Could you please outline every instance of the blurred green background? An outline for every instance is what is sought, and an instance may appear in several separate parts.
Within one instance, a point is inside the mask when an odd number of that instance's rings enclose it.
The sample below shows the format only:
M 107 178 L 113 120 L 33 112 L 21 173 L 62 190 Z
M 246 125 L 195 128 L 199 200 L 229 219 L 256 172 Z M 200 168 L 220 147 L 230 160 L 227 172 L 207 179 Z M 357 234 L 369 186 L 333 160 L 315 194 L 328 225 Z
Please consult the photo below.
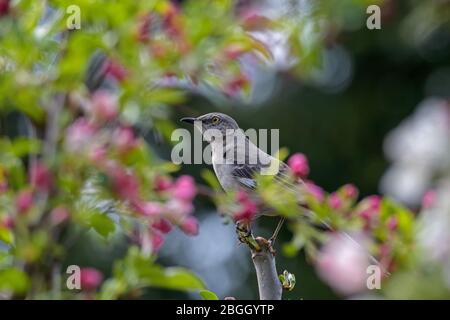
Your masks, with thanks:
M 386 135 L 411 113 L 424 98 L 431 96 L 450 97 L 450 39 L 447 20 L 450 1 L 436 1 L 386 0 L 382 8 L 382 30 L 368 30 L 365 26 L 366 15 L 347 13 L 343 19 L 344 31 L 329 39 L 323 58 L 324 68 L 310 79 L 299 80 L 287 71 L 261 72 L 266 78 L 253 88 L 249 101 L 215 99 L 212 95 L 190 94 L 187 101 L 171 109 L 171 119 L 178 125 L 178 118 L 216 111 L 224 112 L 235 118 L 243 129 L 253 128 L 280 129 L 280 146 L 288 148 L 291 153 L 302 152 L 308 157 L 311 170 L 310 179 L 330 192 L 347 183 L 353 183 L 360 189 L 360 198 L 378 192 L 379 181 L 388 165 L 383 153 L 383 142 Z M 258 295 L 255 275 L 248 250 L 245 246 L 239 245 L 234 233 L 234 226 L 223 224 L 212 203 L 198 196 L 195 215 L 200 219 L 200 235 L 190 239 L 177 230 L 168 236 L 157 260 L 163 265 L 178 265 L 190 268 L 205 280 L 208 288 L 220 297 L 233 296 L 239 299 L 256 299 Z M 301 254 L 296 258 L 287 258 L 282 255 L 281 244 L 291 239 L 291 233 L 285 225 L 278 239 L 277 267 L 280 274 L 285 268 L 296 275 L 297 283 L 295 290 L 284 295 L 284 299 L 320 299 L 337 297 L 316 275 L 314 270 Z M 127 252 L 123 239 L 107 242 L 95 235 L 89 234 L 73 246 L 65 265 L 76 264 L 97 267 L 107 276 L 111 273 L 112 262 Z M 145 298 L 161 299 L 200 298 L 197 294 L 192 294 L 148 288 Z M 263 217 L 257 223 L 255 234 L 269 237 L 278 219 Z M 149 133 L 147 139 L 164 159 L 170 160 L 170 146 L 158 144 L 153 134 Z M 203 183 L 200 173 L 207 165 L 184 165 L 180 173 L 192 174 L 198 183 Z M 445 12 L 433 10 L 440 5 Z

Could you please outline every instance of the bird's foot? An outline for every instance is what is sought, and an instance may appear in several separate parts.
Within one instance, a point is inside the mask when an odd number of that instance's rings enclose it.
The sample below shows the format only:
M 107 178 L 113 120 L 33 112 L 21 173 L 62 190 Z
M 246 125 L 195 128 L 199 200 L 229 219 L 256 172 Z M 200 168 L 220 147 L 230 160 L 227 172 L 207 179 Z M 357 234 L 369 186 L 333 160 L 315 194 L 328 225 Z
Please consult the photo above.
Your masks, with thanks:
M 261 246 L 267 248 L 267 252 L 268 251 L 274 256 L 276 255 L 276 251 L 273 247 L 273 240 L 271 239 L 267 240 L 267 239 L 261 237 L 257 237 L 256 240 L 260 245 Z
M 239 221 L 236 224 L 236 232 L 238 236 L 239 241 L 246 244 L 251 248 L 249 249 L 256 251 L 260 251 L 261 249 L 260 245 L 259 244 L 254 237 L 252 233 L 249 225 L 247 222 Z

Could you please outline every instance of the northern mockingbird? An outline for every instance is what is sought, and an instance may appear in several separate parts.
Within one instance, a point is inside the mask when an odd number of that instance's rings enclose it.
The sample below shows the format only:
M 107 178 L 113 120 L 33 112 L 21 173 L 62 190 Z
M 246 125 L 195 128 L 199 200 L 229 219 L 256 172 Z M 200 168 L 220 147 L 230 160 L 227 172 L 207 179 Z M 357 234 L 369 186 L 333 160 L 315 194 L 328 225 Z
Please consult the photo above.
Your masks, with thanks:
M 213 112 L 195 118 L 191 117 L 182 118 L 181 121 L 193 124 L 203 135 L 206 141 L 211 144 L 212 154 L 212 162 L 215 173 L 221 185 L 226 192 L 242 190 L 246 191 L 257 203 L 261 203 L 256 192 L 257 184 L 256 174 L 273 175 L 274 182 L 280 184 L 286 192 L 294 193 L 303 215 L 310 218 L 315 214 L 303 206 L 305 203 L 303 197 L 305 190 L 303 181 L 299 179 L 294 180 L 290 173 L 288 165 L 266 153 L 253 144 L 239 127 L 236 121 L 229 116 L 222 113 Z M 241 224 L 237 222 L 237 228 L 240 240 L 254 246 L 258 244 L 253 240 L 248 223 Z M 269 247 L 272 251 L 272 246 L 285 219 L 281 218 L 273 235 L 268 239 Z M 277 215 L 275 211 L 263 206 L 258 215 Z M 389 272 L 368 252 L 368 256 L 372 262 L 380 266 L 388 276 Z M 326 229 L 335 231 L 326 221 L 320 220 L 320 225 Z M 346 238 L 359 245 L 348 233 L 341 232 Z
M 187 117 L 180 120 L 192 124 L 201 132 L 206 141 L 210 143 L 212 151 L 212 162 L 214 171 L 223 189 L 227 192 L 235 192 L 243 189 L 257 203 L 261 203 L 256 192 L 257 184 L 256 175 L 273 175 L 275 182 L 281 184 L 287 192 L 294 192 L 300 203 L 302 197 L 300 184 L 294 185 L 292 177 L 289 172 L 289 167 L 283 162 L 273 157 L 260 149 L 248 139 L 244 132 L 240 129 L 236 121 L 229 116 L 222 113 L 213 112 L 195 118 Z M 274 211 L 266 207 L 261 207 L 257 216 L 264 215 L 277 215 Z M 283 217 L 269 241 L 272 245 L 284 221 Z M 250 233 L 249 225 L 238 224 L 238 231 Z

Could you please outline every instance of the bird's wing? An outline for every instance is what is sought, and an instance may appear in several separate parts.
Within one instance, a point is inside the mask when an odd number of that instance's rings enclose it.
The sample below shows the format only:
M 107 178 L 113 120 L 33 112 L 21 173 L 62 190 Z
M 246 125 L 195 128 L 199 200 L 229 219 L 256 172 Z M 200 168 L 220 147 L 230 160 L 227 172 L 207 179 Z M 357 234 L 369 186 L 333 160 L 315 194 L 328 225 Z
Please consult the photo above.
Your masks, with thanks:
M 257 185 L 255 178 L 258 174 L 261 174 L 263 170 L 268 168 L 270 166 L 266 166 L 259 164 L 242 164 L 240 165 L 235 165 L 231 173 L 242 188 L 252 190 L 256 189 Z M 279 161 L 279 167 L 277 172 L 274 176 L 274 181 L 281 184 L 284 187 L 289 190 L 297 193 L 299 191 L 293 183 L 289 171 L 289 167 L 283 162 Z

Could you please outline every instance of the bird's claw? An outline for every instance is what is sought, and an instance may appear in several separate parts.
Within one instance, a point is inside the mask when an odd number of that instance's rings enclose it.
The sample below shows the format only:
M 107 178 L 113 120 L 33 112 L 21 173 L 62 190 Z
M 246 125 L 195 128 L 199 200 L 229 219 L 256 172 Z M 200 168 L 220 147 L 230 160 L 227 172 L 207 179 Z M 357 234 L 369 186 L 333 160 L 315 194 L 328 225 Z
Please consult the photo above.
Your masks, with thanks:
M 236 224 L 236 230 L 238 237 L 239 241 L 248 245 L 252 250 L 256 251 L 260 251 L 261 249 L 260 245 L 259 244 L 254 237 L 249 226 L 249 224 L 244 222 L 238 221 Z
M 271 239 L 267 240 L 267 239 L 261 237 L 257 237 L 256 240 L 260 245 L 261 246 L 265 247 L 274 257 L 276 253 L 276 251 L 273 247 L 273 240 Z

